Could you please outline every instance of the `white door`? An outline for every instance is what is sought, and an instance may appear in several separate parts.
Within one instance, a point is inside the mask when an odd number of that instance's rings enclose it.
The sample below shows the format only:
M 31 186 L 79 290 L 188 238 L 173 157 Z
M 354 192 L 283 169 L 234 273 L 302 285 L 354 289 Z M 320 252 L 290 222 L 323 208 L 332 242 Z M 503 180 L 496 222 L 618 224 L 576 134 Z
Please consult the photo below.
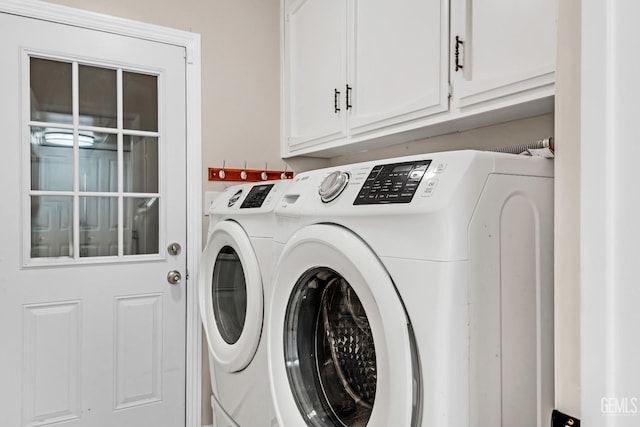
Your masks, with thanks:
M 182 426 L 185 422 L 186 251 L 174 255 L 166 249 L 173 243 L 186 247 L 185 69 L 184 48 L 82 28 L 0 13 L 0 94 L 0 122 L 3 163 L 0 173 L 0 188 L 3 204 L 0 214 L 1 243 L 0 252 L 0 338 L 0 412 L 5 426 L 69 425 L 98 426 Z M 170 284 L 167 276 L 171 270 L 183 274 L 182 283 Z
M 280 425 L 290 427 L 364 426 L 377 427 L 420 425 L 421 385 L 414 336 L 401 300 L 387 271 L 369 247 L 358 236 L 341 227 L 317 223 L 299 230 L 284 246 L 275 271 L 267 336 L 269 341 L 269 369 L 275 406 Z

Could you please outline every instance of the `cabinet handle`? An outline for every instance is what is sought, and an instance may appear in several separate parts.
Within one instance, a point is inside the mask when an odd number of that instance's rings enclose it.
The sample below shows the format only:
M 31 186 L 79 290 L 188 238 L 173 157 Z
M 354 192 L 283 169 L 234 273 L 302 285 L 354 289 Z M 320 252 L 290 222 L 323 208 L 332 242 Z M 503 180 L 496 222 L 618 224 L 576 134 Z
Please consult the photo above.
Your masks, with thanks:
M 339 105 L 339 101 L 340 91 L 339 91 L 336 89 L 334 89 L 334 113 L 338 113 L 341 111 Z
M 463 61 L 460 57 L 461 55 L 460 51 L 464 49 L 464 43 L 462 39 L 461 40 L 459 36 L 456 36 L 455 41 L 455 49 L 454 53 L 455 59 L 455 70 L 456 72 L 462 69 L 463 69 Z M 464 52 L 463 50 L 462 54 L 462 56 Z
M 352 108 L 351 101 L 351 93 L 352 87 L 350 87 L 347 83 L 346 88 L 346 108 L 347 110 Z

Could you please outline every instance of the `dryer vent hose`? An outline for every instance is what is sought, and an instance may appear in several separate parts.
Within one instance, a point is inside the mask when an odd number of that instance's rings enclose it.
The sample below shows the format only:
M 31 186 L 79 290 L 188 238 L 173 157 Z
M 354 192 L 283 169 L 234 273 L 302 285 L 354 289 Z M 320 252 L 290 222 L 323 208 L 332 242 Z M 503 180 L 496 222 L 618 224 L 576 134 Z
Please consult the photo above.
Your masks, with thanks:
M 554 154 L 554 145 L 553 138 L 549 137 L 529 144 L 522 144 L 504 147 L 488 150 L 489 151 L 506 153 L 515 154 L 519 154 L 537 156 L 552 158 Z

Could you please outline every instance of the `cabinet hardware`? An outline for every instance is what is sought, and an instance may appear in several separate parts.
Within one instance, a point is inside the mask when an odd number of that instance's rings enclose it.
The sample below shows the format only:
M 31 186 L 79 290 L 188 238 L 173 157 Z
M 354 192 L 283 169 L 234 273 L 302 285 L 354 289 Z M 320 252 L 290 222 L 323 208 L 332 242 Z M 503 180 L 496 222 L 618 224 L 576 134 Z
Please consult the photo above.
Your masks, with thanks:
M 464 50 L 464 43 L 462 39 L 461 40 L 459 36 L 455 36 L 455 49 L 454 53 L 455 59 L 455 70 L 456 72 L 462 69 L 463 69 Z M 462 49 L 462 53 L 461 55 L 461 51 Z
M 350 87 L 347 83 L 346 88 L 346 108 L 347 110 L 351 108 L 352 108 L 351 99 L 351 93 L 352 87 Z
M 339 101 L 340 91 L 339 91 L 336 89 L 334 89 L 334 113 L 338 113 L 341 111 L 339 105 Z

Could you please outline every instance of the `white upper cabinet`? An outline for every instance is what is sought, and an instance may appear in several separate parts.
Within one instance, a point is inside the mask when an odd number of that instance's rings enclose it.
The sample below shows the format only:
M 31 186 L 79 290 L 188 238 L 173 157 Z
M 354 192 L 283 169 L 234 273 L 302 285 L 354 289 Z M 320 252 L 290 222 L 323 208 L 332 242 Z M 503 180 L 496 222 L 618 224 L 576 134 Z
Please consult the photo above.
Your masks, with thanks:
M 452 21 L 451 40 L 453 55 L 451 73 L 454 105 L 463 111 L 468 108 L 509 105 L 544 96 L 553 95 L 557 31 L 557 0 L 515 0 L 507 2 L 500 0 L 473 0 L 457 1 L 451 2 Z M 456 46 L 458 50 L 458 67 L 456 67 Z
M 348 113 L 349 134 L 354 137 L 367 132 L 380 130 L 385 127 L 448 110 L 448 54 L 448 13 L 446 9 L 446 2 L 438 0 L 353 0 L 348 44 L 349 48 L 348 76 L 350 109 Z
M 345 0 L 299 0 L 287 2 L 285 6 L 284 47 L 284 61 L 282 69 L 284 96 L 286 100 L 287 110 L 283 117 L 283 126 L 286 130 L 288 146 L 293 150 L 303 147 L 315 146 L 331 141 L 340 140 L 346 138 L 346 114 L 342 113 L 346 75 L 346 40 L 347 8 Z
M 557 0 L 516 0 L 509 2 L 493 0 L 325 0 L 283 0 L 282 110 L 282 156 L 310 155 L 324 157 L 510 120 L 552 111 L 554 87 Z

